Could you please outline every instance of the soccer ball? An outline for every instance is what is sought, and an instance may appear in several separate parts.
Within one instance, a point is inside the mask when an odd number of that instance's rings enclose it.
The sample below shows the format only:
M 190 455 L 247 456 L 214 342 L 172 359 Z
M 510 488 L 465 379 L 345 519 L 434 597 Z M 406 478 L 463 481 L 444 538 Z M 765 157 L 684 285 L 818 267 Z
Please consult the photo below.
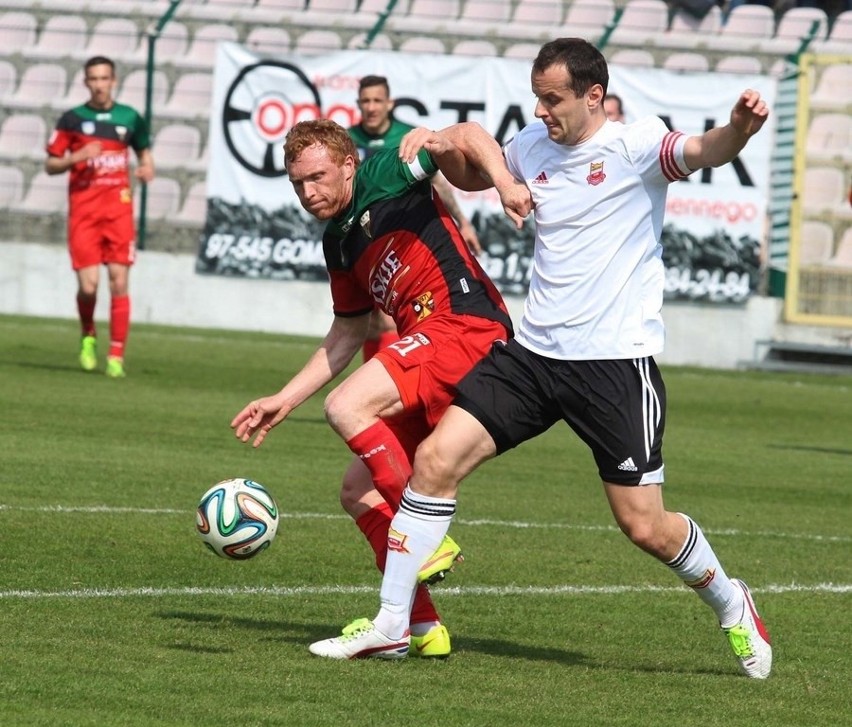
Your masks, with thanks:
M 269 547 L 276 534 L 279 521 L 279 510 L 273 497 L 261 484 L 249 479 L 236 478 L 219 482 L 204 493 L 197 508 L 196 519 L 196 528 L 205 545 L 220 557 L 241 560 L 251 558 Z

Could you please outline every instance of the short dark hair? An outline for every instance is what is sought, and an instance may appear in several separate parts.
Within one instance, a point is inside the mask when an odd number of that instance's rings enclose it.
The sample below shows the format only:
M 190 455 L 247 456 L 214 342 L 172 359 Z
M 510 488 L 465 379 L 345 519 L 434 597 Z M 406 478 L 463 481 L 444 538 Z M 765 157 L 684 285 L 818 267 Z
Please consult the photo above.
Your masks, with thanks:
M 388 81 L 386 77 L 378 75 L 368 75 L 361 78 L 359 82 L 359 94 L 366 88 L 378 86 L 383 86 L 390 96 L 390 90 Z
M 581 38 L 570 37 L 556 39 L 543 45 L 533 63 L 532 70 L 538 74 L 555 65 L 563 65 L 570 75 L 569 88 L 576 97 L 581 97 L 595 84 L 601 85 L 605 95 L 608 86 L 609 74 L 606 60 L 602 53 L 592 44 Z
M 108 65 L 111 69 L 112 75 L 115 75 L 115 64 L 113 60 L 105 56 L 99 56 L 93 56 L 86 61 L 84 67 L 84 71 L 87 71 L 91 67 L 99 65 Z
M 623 116 L 624 113 L 623 102 L 620 96 L 613 93 L 609 93 L 605 95 L 604 101 L 608 100 L 612 100 L 616 102 L 618 109 L 618 113 Z

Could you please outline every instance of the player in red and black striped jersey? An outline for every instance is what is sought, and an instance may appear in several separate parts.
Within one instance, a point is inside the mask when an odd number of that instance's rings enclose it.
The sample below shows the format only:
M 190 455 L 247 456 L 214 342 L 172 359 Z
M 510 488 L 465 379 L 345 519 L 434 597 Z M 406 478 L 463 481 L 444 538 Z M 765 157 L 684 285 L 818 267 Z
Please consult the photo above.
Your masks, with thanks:
M 77 304 L 82 332 L 80 363 L 84 370 L 93 370 L 97 364 L 94 314 L 101 264 L 107 265 L 111 292 L 110 341 L 106 372 L 111 377 L 124 377 L 124 350 L 129 328 L 130 302 L 128 291 L 128 274 L 135 257 L 136 235 L 134 227 L 129 152 L 133 148 L 138 160 L 134 176 L 146 184 L 154 178 L 154 168 L 147 123 L 135 109 L 112 100 L 117 79 L 113 60 L 97 55 L 85 63 L 85 83 L 91 97 L 86 103 L 69 110 L 61 116 L 48 142 L 45 168 L 48 174 L 69 173 L 69 203 L 68 242 L 72 265 L 78 280 Z
M 412 163 L 403 162 L 395 149 L 376 154 L 362 163 L 347 130 L 328 120 L 300 122 L 290 130 L 284 146 L 288 174 L 302 206 L 317 219 L 328 221 L 323 243 L 334 308 L 334 320 L 322 344 L 302 369 L 277 394 L 250 402 L 232 421 L 237 437 L 246 442 L 253 437 L 255 446 L 294 409 L 343 371 L 363 344 L 374 305 L 393 318 L 401 339 L 380 351 L 333 390 L 324 403 L 328 421 L 353 452 L 365 477 L 346 479 L 340 499 L 373 547 L 379 567 L 383 568 L 389 541 L 388 527 L 409 476 L 416 446 L 433 428 L 454 397 L 458 381 L 498 342 L 505 342 L 512 334 L 511 320 L 501 296 L 477 262 L 429 181 L 438 168 L 428 151 L 422 150 Z M 416 654 L 446 656 L 450 651 L 449 640 L 425 588 L 419 586 L 410 615 Z M 442 650 L 419 650 L 417 637 L 443 628 Z M 471 167 L 469 172 L 483 187 L 489 184 Z

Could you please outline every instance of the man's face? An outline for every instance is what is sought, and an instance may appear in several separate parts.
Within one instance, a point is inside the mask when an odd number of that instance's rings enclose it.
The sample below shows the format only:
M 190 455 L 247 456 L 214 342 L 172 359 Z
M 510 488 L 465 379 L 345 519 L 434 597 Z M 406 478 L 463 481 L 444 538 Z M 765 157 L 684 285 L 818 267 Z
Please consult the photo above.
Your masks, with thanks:
M 342 164 L 335 163 L 325 146 L 316 144 L 306 148 L 294 160 L 288 160 L 287 169 L 288 175 L 301 204 L 304 209 L 319 220 L 328 220 L 343 212 L 349 204 L 352 194 L 352 182 L 355 172 L 355 161 L 351 156 L 347 156 Z
M 393 102 L 389 97 L 387 89 L 382 85 L 378 85 L 363 88 L 359 93 L 357 104 L 362 116 L 361 125 L 365 131 L 371 134 L 379 134 L 385 132 L 390 125 L 390 115 L 393 108 Z
M 116 81 L 112 68 L 107 64 L 100 64 L 89 67 L 86 71 L 85 80 L 85 84 L 90 93 L 90 104 L 96 108 L 105 109 L 111 107 Z
M 574 145 L 583 141 L 598 129 L 589 104 L 589 94 L 598 93 L 600 86 L 594 86 L 585 95 L 578 98 L 569 87 L 570 77 L 566 68 L 561 65 L 553 65 L 540 73 L 532 72 L 532 90 L 537 99 L 535 110 L 535 116 L 543 121 L 547 128 L 549 138 L 556 143 L 566 145 Z M 600 114 L 599 104 L 596 108 Z
M 603 103 L 605 112 L 608 120 L 613 121 L 624 121 L 624 117 L 620 110 L 620 103 L 614 98 L 605 99 Z

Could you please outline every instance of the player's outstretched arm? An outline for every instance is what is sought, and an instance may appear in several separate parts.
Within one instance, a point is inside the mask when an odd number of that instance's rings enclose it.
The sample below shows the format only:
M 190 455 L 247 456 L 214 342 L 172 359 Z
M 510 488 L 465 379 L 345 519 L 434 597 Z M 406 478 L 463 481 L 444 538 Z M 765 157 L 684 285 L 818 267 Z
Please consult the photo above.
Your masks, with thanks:
M 688 138 L 684 148 L 684 157 L 688 166 L 694 170 L 706 167 L 717 167 L 732 161 L 745 146 L 749 139 L 761 129 L 769 114 L 768 106 L 757 91 L 747 89 L 741 94 L 733 108 L 728 125 L 711 129 L 702 135 Z

